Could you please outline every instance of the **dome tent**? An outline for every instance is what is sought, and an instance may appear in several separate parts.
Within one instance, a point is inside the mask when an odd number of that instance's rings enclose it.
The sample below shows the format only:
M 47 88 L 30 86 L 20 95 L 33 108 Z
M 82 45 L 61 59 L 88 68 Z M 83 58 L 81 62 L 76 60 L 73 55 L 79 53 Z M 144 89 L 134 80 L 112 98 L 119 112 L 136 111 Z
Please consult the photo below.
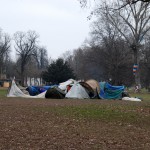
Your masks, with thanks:
M 84 99 L 89 99 L 90 98 L 88 94 L 84 88 L 83 88 L 78 82 L 74 84 L 66 95 L 65 97 L 67 98 L 71 98 Z

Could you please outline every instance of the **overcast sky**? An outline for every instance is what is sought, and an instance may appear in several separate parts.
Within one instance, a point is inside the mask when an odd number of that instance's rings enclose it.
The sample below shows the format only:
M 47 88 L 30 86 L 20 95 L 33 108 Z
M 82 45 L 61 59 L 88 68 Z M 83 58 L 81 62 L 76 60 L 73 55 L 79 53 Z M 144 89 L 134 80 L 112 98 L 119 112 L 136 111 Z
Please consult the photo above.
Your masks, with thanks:
M 1 4 L 0 13 L 0 27 L 3 31 L 8 33 L 12 36 L 16 31 L 23 31 L 25 32 L 29 30 L 35 30 L 40 36 L 40 45 L 46 47 L 48 51 L 49 56 L 55 59 L 59 57 L 63 53 L 66 51 L 75 49 L 81 46 L 85 39 L 88 35 L 89 31 L 89 26 L 90 22 L 86 19 L 89 14 L 88 10 L 84 10 L 80 8 L 79 2 L 76 0 L 0 0 Z

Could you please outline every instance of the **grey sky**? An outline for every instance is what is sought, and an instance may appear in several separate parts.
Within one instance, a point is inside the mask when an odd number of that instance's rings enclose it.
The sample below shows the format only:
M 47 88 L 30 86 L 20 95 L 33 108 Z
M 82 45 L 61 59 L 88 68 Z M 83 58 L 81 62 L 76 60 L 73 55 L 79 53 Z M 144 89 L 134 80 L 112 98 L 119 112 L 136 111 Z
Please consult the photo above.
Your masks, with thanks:
M 80 8 L 79 2 L 76 0 L 0 0 L 1 4 L 0 15 L 0 23 L 1 21 L 0 27 L 3 31 L 8 33 L 12 36 L 16 31 L 23 31 L 25 32 L 29 30 L 35 30 L 40 36 L 40 45 L 45 46 L 48 51 L 49 57 L 56 58 L 66 51 L 74 49 L 80 47 L 84 40 L 88 36 L 89 30 L 89 26 L 90 22 L 87 19 L 89 12 Z

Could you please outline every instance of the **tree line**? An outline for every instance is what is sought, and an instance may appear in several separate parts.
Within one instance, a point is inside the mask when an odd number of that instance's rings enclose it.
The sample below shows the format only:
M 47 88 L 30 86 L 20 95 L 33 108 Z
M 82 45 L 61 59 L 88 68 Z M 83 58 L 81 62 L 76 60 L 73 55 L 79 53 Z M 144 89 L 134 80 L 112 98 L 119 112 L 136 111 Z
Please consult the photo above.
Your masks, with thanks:
M 28 77 L 39 77 L 41 76 L 41 72 L 48 66 L 48 57 L 47 50 L 44 46 L 40 46 L 39 41 L 38 43 L 39 37 L 39 35 L 34 31 L 21 32 L 21 31 L 15 33 L 12 38 L 1 30 L 0 39 L 0 58 L 1 56 L 0 63 L 0 67 L 1 73 L 0 71 L 1 79 L 3 78 L 3 75 L 6 75 L 9 80 L 10 77 L 14 77 L 14 76 L 21 81 L 22 85 L 24 85 L 25 78 Z M 10 53 L 12 50 L 12 46 L 11 42 L 13 41 L 14 42 L 14 46 L 13 44 L 16 54 L 16 59 L 15 61 L 12 57 L 11 59 Z
M 91 42 L 95 47 L 95 45 L 100 48 L 105 47 L 109 52 L 107 53 L 111 54 L 110 58 L 112 58 L 111 65 L 118 62 L 121 63 L 121 61 L 117 61 L 121 58 L 124 60 L 122 57 L 125 53 L 126 57 L 126 61 L 131 62 L 132 66 L 128 64 L 132 69 L 128 70 L 129 71 L 133 70 L 133 66 L 138 66 L 135 69 L 135 73 L 133 77 L 134 79 L 133 83 L 139 85 L 143 84 L 143 79 L 148 80 L 146 76 L 144 77 L 142 76 L 149 72 L 149 61 L 147 56 L 149 55 L 149 46 L 150 24 L 150 0 L 146 1 L 136 0 L 137 1 L 118 0 L 110 1 L 104 0 L 102 1 L 95 1 L 95 5 L 94 9 L 88 17 L 89 19 L 93 16 L 95 16 L 96 20 L 93 24 L 91 34 Z M 79 0 L 83 8 L 91 1 L 86 0 Z M 109 73 L 112 68 L 113 70 L 113 74 L 121 74 L 121 72 L 116 73 L 119 64 L 115 67 L 110 67 Z M 125 51 L 121 44 L 126 45 Z M 120 53 L 117 47 L 120 47 Z M 115 77 L 111 78 L 116 81 Z M 114 59 L 113 53 L 116 57 Z M 147 71 L 142 70 L 145 68 Z M 119 52 L 121 56 L 119 58 Z M 109 60 L 105 60 L 106 63 Z M 106 54 L 106 50 L 104 53 Z
M 67 61 L 66 60 L 65 62 L 63 58 L 58 58 L 57 60 L 53 60 L 49 58 L 48 59 L 48 54 L 47 50 L 44 46 L 40 46 L 39 41 L 39 34 L 34 31 L 20 32 L 20 31 L 15 33 L 12 38 L 7 34 L 3 33 L 1 29 L 0 40 L 0 57 L 1 55 L 0 64 L 0 71 L 1 69 L 0 76 L 1 74 L 0 79 L 4 79 L 6 74 L 6 78 L 9 79 L 15 77 L 18 81 L 19 79 L 21 86 L 26 86 L 27 84 L 27 79 L 28 77 L 35 78 L 42 78 L 45 82 L 45 84 L 57 84 L 61 82 L 63 82 L 69 79 L 70 78 L 75 78 L 75 75 L 72 69 Z M 10 55 L 11 49 L 12 51 L 11 46 L 12 46 L 11 41 L 15 42 L 14 43 L 14 47 L 16 54 L 16 60 L 12 59 Z

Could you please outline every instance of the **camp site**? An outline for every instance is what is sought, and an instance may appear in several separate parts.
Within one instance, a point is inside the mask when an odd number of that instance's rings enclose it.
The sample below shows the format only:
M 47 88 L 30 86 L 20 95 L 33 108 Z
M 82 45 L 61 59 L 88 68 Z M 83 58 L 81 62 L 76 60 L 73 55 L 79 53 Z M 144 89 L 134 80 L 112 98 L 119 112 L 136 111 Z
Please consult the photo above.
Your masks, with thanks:
M 0 27 L 0 150 L 150 150 L 150 0 L 65 0 L 12 0 L 1 0 L 0 19 L 1 20 Z
M 10 88 L 2 87 L 0 89 L 0 112 L 1 122 L 0 120 L 1 128 L 1 143 L 2 141 L 1 149 L 51 149 L 123 149 L 132 149 L 137 146 L 138 150 L 142 148 L 149 149 L 149 138 L 150 132 L 149 128 L 150 120 L 150 94 L 144 90 L 139 93 L 135 93 L 134 89 L 128 93 L 128 97 L 122 97 L 122 93 L 124 90 L 124 86 L 113 86 L 107 83 L 99 83 L 95 80 L 92 79 L 85 82 L 78 82 L 72 79 L 70 79 L 65 82 L 59 84 L 58 86 L 54 85 L 41 87 L 37 86 L 30 86 L 25 88 L 17 86 L 14 79 Z M 106 92 L 102 87 L 106 88 Z

